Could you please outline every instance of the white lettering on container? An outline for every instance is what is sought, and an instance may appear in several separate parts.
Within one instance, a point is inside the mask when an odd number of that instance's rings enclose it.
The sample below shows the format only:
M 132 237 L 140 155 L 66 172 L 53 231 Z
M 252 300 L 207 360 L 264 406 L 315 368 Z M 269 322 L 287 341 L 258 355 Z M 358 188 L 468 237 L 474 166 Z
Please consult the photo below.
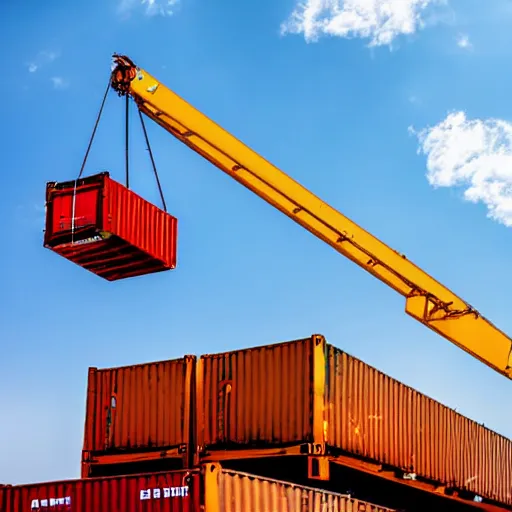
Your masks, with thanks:
M 63 497 L 44 499 L 33 499 L 31 502 L 31 510 L 38 510 L 46 508 L 52 508 L 62 506 L 71 506 L 71 496 L 67 496 Z
M 80 240 L 74 241 L 74 244 L 77 245 L 82 245 L 96 242 L 101 241 L 103 240 L 101 236 L 97 235 L 95 235 L 95 236 Z
M 182 487 L 169 487 L 148 489 L 144 489 L 140 491 L 140 500 L 158 499 L 162 498 L 181 497 L 187 497 L 189 489 L 187 485 Z

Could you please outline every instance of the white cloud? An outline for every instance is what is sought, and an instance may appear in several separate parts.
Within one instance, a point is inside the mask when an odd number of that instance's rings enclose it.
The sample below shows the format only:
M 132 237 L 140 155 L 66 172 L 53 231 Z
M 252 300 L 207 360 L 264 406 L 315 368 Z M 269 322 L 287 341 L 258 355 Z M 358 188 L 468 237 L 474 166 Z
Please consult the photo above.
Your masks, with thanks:
M 464 187 L 464 199 L 476 203 L 480 202 L 487 206 L 489 217 L 508 227 L 512 227 L 512 123 L 498 119 L 478 119 L 468 120 L 464 111 L 451 112 L 443 121 L 436 125 L 417 132 L 411 127 L 409 131 L 418 137 L 419 145 L 418 152 L 427 155 L 427 179 L 433 187 Z
M 159 15 L 164 16 L 170 16 L 174 14 L 175 8 L 178 4 L 180 0 L 121 0 L 119 7 L 121 13 L 126 15 L 136 8 L 144 8 L 146 15 L 151 16 Z
M 69 84 L 66 80 L 59 76 L 55 76 L 51 78 L 51 80 L 55 89 L 63 89 L 67 88 Z
M 305 39 L 309 42 L 317 41 L 321 35 L 344 37 L 358 37 L 370 39 L 369 46 L 391 45 L 392 41 L 398 36 L 404 34 L 412 34 L 424 25 L 421 14 L 428 6 L 436 4 L 444 4 L 447 0 L 299 0 L 299 3 L 288 19 L 281 26 L 281 33 L 303 33 Z
M 464 34 L 460 34 L 457 39 L 457 45 L 461 48 L 465 49 L 469 49 L 473 46 L 472 45 L 469 39 L 469 36 Z
M 59 56 L 58 52 L 44 50 L 39 52 L 36 58 L 32 60 L 27 64 L 27 68 L 30 73 L 34 73 L 45 65 L 50 63 L 56 60 Z
M 41 54 L 41 56 L 49 62 L 51 62 L 55 60 L 58 57 L 58 53 L 51 51 L 42 51 Z

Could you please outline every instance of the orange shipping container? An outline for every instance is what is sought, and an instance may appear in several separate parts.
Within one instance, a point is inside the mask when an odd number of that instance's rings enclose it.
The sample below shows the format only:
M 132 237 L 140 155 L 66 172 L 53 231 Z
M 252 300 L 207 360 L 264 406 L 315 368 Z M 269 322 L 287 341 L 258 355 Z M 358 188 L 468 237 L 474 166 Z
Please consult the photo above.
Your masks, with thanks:
M 315 408 L 314 383 L 314 353 L 317 339 L 313 338 L 213 355 L 203 355 L 199 360 L 197 397 L 198 401 L 199 443 L 208 449 L 253 447 L 274 445 L 285 446 L 303 443 L 313 443 L 321 431 L 314 432 L 315 424 L 321 423 L 323 412 L 323 396 L 317 396 L 321 401 Z M 314 410 L 320 416 L 314 417 Z
M 220 512 L 290 512 L 294 511 L 325 512 L 392 512 L 390 509 L 351 498 L 350 496 L 294 484 L 287 482 L 265 478 L 245 473 L 221 469 L 215 465 L 206 465 L 206 489 L 213 498 L 212 488 L 217 495 L 219 506 L 214 508 Z M 211 508 L 207 506 L 205 512 L 210 512 Z M 207 505 L 211 502 L 206 501 Z
M 260 512 L 286 512 L 304 510 L 311 512 L 393 512 L 388 509 L 353 499 L 348 496 L 278 481 L 238 472 L 225 470 L 217 465 L 207 464 L 201 470 L 166 472 L 106 478 L 96 478 L 14 486 L 0 487 L 0 511 L 5 512 L 237 512 L 243 511 Z
M 326 418 L 327 432 L 326 441 L 332 452 L 343 451 L 398 469 L 417 477 L 476 495 L 501 504 L 512 505 L 512 441 L 492 431 L 419 392 L 405 385 L 331 345 L 327 345 L 328 377 L 326 389 Z
M 400 479 L 405 474 L 409 478 L 470 493 L 499 504 L 512 505 L 512 442 L 377 370 L 327 343 L 322 335 L 315 335 L 307 339 L 201 357 L 197 363 L 198 439 L 200 454 L 203 460 L 257 456 L 266 453 L 308 453 L 327 454 L 335 460 L 348 455 L 354 460 L 366 460 L 397 471 Z
M 191 454 L 190 449 L 193 434 L 193 388 L 196 360 L 195 356 L 186 356 L 180 359 L 107 369 L 89 368 L 83 453 L 82 477 L 130 472 L 146 471 L 146 467 L 165 469 L 189 466 Z

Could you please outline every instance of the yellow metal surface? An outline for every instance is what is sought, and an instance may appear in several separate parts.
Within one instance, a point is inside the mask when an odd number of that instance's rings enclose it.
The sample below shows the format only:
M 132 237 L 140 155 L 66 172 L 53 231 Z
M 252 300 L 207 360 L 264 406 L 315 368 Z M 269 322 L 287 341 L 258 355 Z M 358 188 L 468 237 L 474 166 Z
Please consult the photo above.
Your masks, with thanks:
M 140 110 L 174 136 L 233 178 L 358 265 L 373 275 L 406 298 L 406 312 L 414 318 L 498 372 L 512 380 L 512 340 L 455 294 L 402 255 L 388 246 L 320 199 L 192 106 L 146 71 L 135 66 L 127 57 L 115 56 L 116 67 L 112 74 L 112 86 L 121 94 L 129 94 L 136 102 Z
M 321 457 L 308 457 L 308 478 L 312 480 L 329 481 L 330 479 L 330 472 L 329 459 L 326 455 Z
M 217 464 L 205 464 L 203 468 L 204 474 L 204 512 L 221 512 L 219 489 L 219 477 L 221 470 L 221 466 Z
M 314 443 L 327 443 L 326 432 L 324 418 L 325 413 L 326 381 L 326 341 L 323 335 L 313 335 L 314 346 L 313 351 L 313 434 Z

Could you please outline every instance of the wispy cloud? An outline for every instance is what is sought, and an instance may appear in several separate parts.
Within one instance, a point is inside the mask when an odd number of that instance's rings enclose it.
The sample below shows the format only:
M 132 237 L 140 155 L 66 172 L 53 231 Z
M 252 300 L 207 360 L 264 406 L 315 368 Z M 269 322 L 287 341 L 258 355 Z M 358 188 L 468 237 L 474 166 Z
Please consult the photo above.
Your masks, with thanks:
M 59 53 L 54 51 L 49 51 L 45 50 L 39 52 L 36 57 L 27 63 L 27 68 L 30 73 L 35 73 L 44 66 L 54 61 L 59 57 Z
M 409 128 L 409 132 L 417 136 L 419 143 L 418 152 L 426 155 L 427 178 L 432 187 L 464 187 L 464 198 L 469 201 L 486 205 L 489 217 L 508 227 L 512 227 L 512 123 L 498 119 L 468 119 L 463 111 L 449 113 L 447 117 L 437 125 L 423 129 L 418 132 L 413 128 Z
M 293 33 L 297 34 L 302 33 L 307 42 L 316 42 L 322 35 L 346 38 L 357 37 L 369 39 L 369 47 L 389 45 L 400 35 L 412 34 L 425 25 L 421 15 L 429 6 L 437 4 L 445 4 L 447 0 L 300 0 L 298 4 L 290 16 L 281 26 L 281 34 Z
M 149 16 L 153 16 L 157 15 L 164 16 L 169 16 L 173 15 L 180 0 L 121 0 L 119 6 L 119 10 L 121 14 L 128 15 L 136 9 L 140 9 L 144 10 L 145 14 Z
M 457 46 L 464 49 L 471 49 L 472 47 L 472 43 L 471 43 L 468 35 L 464 34 L 459 34 L 457 38 Z
M 26 225 L 39 230 L 44 224 L 46 213 L 45 203 L 32 202 L 28 202 L 17 204 L 14 214 L 15 219 L 18 223 Z
M 56 89 L 65 89 L 69 86 L 69 82 L 63 78 L 59 76 L 55 76 L 51 78 L 51 79 L 53 86 Z

